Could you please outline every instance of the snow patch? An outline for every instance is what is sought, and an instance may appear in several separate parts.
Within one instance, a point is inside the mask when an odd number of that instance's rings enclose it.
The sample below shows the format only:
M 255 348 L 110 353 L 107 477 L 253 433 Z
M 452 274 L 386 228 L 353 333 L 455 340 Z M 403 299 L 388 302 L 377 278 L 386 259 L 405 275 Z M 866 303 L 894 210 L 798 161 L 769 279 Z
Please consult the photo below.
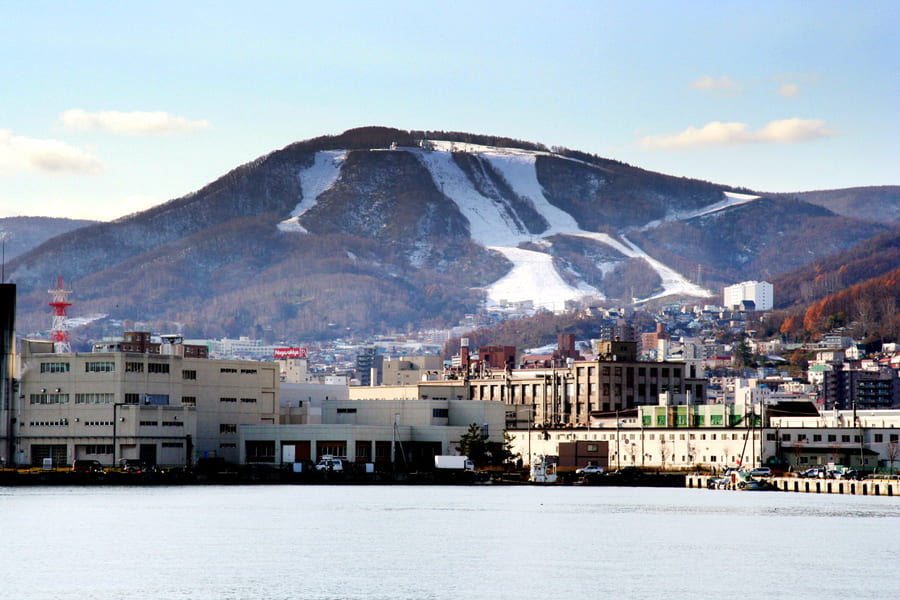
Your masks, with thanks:
M 413 151 L 419 156 L 444 194 L 454 201 L 469 221 L 471 237 L 477 242 L 503 253 L 514 265 L 511 272 L 487 288 L 488 300 L 494 302 L 533 299 L 536 304 L 561 310 L 567 301 L 590 295 L 604 297 L 601 291 L 583 282 L 575 286 L 566 283 L 555 269 L 550 255 L 541 252 L 520 250 L 517 246 L 524 242 L 540 243 L 552 235 L 561 234 L 596 240 L 617 250 L 625 256 L 644 259 L 659 275 L 664 290 L 653 298 L 669 295 L 710 296 L 710 292 L 692 283 L 672 269 L 650 256 L 636 245 L 625 238 L 620 242 L 607 234 L 584 231 L 570 214 L 548 202 L 538 178 L 535 166 L 536 156 L 547 153 L 434 141 L 434 151 Z M 528 200 L 550 225 L 541 235 L 531 235 L 499 209 L 498 203 L 481 195 L 453 161 L 450 151 L 462 149 L 478 154 L 498 172 L 517 195 Z M 602 262 L 601 269 L 610 269 L 610 263 Z
M 557 311 L 564 310 L 566 301 L 590 294 L 598 294 L 597 290 L 585 284 L 574 287 L 562 280 L 553 263 L 553 257 L 546 253 L 515 248 L 493 246 L 492 249 L 500 252 L 514 264 L 510 272 L 487 288 L 488 297 L 500 304 L 504 302 L 519 302 L 531 300 L 536 307 Z
M 278 224 L 278 229 L 286 232 L 309 233 L 300 223 L 300 217 L 316 205 L 319 196 L 336 182 L 340 175 L 340 170 L 347 156 L 347 151 L 343 150 L 317 152 L 312 166 L 299 172 L 297 176 L 300 180 L 303 198 L 290 214 L 290 218 Z

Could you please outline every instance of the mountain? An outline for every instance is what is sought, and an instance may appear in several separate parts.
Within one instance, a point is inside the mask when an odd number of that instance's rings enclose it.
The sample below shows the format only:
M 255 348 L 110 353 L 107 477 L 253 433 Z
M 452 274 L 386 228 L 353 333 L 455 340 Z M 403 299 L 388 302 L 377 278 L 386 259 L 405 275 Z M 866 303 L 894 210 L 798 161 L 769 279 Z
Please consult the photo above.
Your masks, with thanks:
M 808 305 L 849 287 L 864 283 L 871 279 L 885 275 L 900 266 L 900 224 L 893 228 L 842 251 L 824 256 L 808 263 L 799 268 L 780 275 L 772 280 L 776 302 L 776 308 L 789 308 L 799 305 Z
M 790 194 L 778 194 L 774 197 L 788 197 L 825 207 L 837 214 L 885 224 L 900 224 L 900 186 L 871 186 L 833 190 L 813 191 Z
M 95 223 L 97 221 L 42 217 L 9 217 L 0 219 L 0 238 L 5 234 L 5 258 L 9 260 L 38 246 L 52 237 Z
M 61 274 L 73 290 L 71 315 L 106 315 L 95 327 L 96 334 L 110 318 L 150 322 L 155 330 L 177 330 L 189 336 L 253 335 L 270 339 L 309 339 L 448 325 L 486 305 L 501 307 L 513 301 L 559 310 L 568 302 L 718 296 L 722 285 L 745 279 L 772 277 L 887 230 L 885 225 L 848 217 L 797 199 L 766 197 L 748 190 L 659 174 L 580 152 L 510 139 L 455 132 L 429 132 L 370 127 L 298 142 L 239 167 L 195 193 L 114 222 L 94 224 L 56 237 L 9 262 L 7 271 L 20 287 L 20 330 L 35 331 L 47 328 L 46 291 Z

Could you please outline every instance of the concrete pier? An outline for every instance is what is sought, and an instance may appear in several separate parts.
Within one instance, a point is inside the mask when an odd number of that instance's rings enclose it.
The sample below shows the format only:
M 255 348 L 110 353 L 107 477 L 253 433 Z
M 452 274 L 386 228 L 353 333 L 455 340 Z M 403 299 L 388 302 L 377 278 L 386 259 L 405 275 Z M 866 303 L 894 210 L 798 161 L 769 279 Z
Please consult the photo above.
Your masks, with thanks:
M 900 480 L 876 479 L 869 479 L 860 481 L 852 480 L 822 479 L 809 479 L 794 477 L 774 477 L 766 479 L 774 488 L 780 491 L 807 493 L 860 495 L 887 496 L 900 497 Z M 686 487 L 693 488 L 706 489 L 708 481 L 713 477 L 706 475 L 687 475 L 686 480 Z

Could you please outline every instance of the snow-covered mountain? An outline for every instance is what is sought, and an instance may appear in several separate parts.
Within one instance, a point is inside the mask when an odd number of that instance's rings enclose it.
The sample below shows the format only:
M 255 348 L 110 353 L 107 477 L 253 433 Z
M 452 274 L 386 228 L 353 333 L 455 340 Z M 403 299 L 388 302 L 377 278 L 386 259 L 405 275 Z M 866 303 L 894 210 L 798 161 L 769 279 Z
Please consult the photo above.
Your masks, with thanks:
M 84 311 L 146 321 L 170 321 L 173 327 L 205 335 L 270 332 L 275 337 L 297 337 L 450 323 L 480 307 L 520 301 L 559 311 L 569 302 L 711 296 L 725 283 L 783 272 L 884 230 L 879 225 L 837 216 L 824 208 L 789 199 L 774 200 L 745 190 L 663 175 L 574 151 L 468 134 L 365 128 L 294 144 L 240 167 L 200 191 L 131 217 L 78 230 L 53 239 L 12 262 L 8 271 L 23 289 L 25 314 L 39 328 L 47 286 L 61 274 L 71 282 Z M 809 235 L 826 228 L 828 236 Z

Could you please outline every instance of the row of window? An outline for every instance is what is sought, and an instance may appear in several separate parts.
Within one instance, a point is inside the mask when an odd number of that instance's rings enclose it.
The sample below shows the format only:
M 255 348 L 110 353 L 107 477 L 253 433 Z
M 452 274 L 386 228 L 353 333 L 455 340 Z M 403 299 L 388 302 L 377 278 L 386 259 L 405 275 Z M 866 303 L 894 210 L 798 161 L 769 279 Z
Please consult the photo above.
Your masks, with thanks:
M 856 435 L 852 436 L 848 434 L 844 434 L 840 436 L 840 442 L 845 443 L 853 442 L 858 444 L 861 440 L 861 435 Z M 884 443 L 884 434 L 876 433 L 873 436 L 873 443 Z M 796 435 L 796 441 L 801 442 L 808 441 L 808 435 L 800 433 Z M 792 434 L 788 433 L 782 433 L 781 437 L 781 441 L 786 442 L 792 441 Z M 900 442 L 900 434 L 889 434 L 889 442 Z M 812 442 L 823 442 L 823 435 L 820 434 L 812 434 Z M 835 434 L 829 434 L 827 437 L 827 442 L 837 442 L 839 437 Z M 766 438 L 770 441 L 774 441 L 777 436 L 773 433 L 769 433 Z
M 84 454 L 89 455 L 110 455 L 114 453 L 113 445 L 109 444 L 95 444 L 91 445 L 84 445 Z
M 44 405 L 49 404 L 69 404 L 69 394 L 63 393 L 40 393 L 38 394 L 30 394 L 30 404 L 40 404 Z
M 233 397 L 220 397 L 220 402 L 225 403 L 236 403 L 238 398 Z M 258 399 L 252 398 L 240 398 L 240 403 L 256 403 Z
M 670 374 L 670 367 L 636 367 L 638 377 L 646 377 L 648 372 L 650 377 L 655 377 L 668 378 Z M 618 366 L 614 367 L 606 366 L 602 366 L 601 375 L 607 377 L 611 375 L 620 377 L 623 373 L 623 367 Z M 683 371 L 679 368 L 672 368 L 671 373 L 674 378 L 681 378 Z M 595 373 L 595 367 L 590 366 L 586 368 L 588 377 L 592 377 Z M 585 372 L 585 367 L 577 367 L 577 377 L 583 377 Z M 634 372 L 635 367 L 627 367 L 628 371 L 624 371 L 627 375 L 632 376 Z
M 115 361 L 90 361 L 85 363 L 85 373 L 115 372 Z M 70 373 L 70 362 L 59 362 L 40 362 L 40 373 Z M 148 362 L 146 366 L 146 372 L 153 374 L 170 374 L 170 363 Z M 125 373 L 143 373 L 145 369 L 145 362 L 127 361 L 125 365 Z M 221 367 L 220 373 L 256 374 L 258 370 L 254 368 L 241 368 Z M 183 380 L 197 380 L 197 370 L 186 369 L 181 372 Z
M 111 393 L 75 393 L 75 404 L 110 404 L 115 402 L 115 395 Z
M 32 421 L 28 424 L 33 427 L 63 427 L 68 426 L 68 419 L 60 419 L 53 421 Z

